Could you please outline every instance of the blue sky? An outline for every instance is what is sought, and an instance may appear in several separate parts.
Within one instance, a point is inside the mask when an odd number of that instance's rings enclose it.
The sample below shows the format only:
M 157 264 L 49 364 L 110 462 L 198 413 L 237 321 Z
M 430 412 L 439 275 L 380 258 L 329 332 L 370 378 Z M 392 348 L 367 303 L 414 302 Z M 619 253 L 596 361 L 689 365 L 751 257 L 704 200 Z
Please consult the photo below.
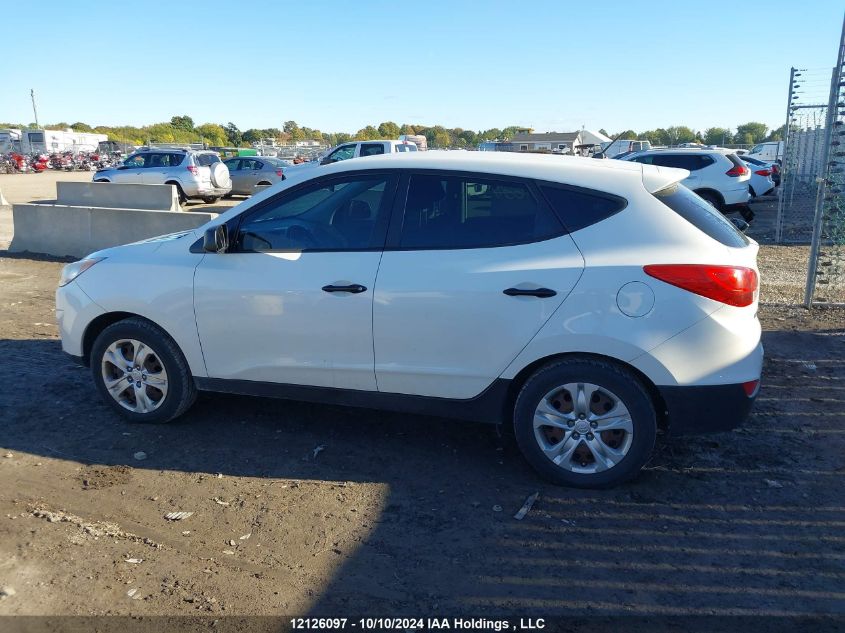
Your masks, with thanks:
M 403 1 L 189 2 L 97 2 L 40 0 L 36 3 L 6 2 L 3 12 L 3 60 L 0 64 L 0 121 L 33 121 L 28 89 L 35 88 L 40 122 L 143 125 L 187 113 L 198 123 L 234 121 L 241 129 L 279 127 L 287 119 L 325 131 L 351 131 L 387 120 L 473 129 L 523 125 L 542 131 L 587 128 L 616 131 L 685 124 L 697 129 L 759 120 L 775 128 L 784 122 L 789 67 L 830 68 L 834 64 L 844 7 L 841 0 L 576 1 Z

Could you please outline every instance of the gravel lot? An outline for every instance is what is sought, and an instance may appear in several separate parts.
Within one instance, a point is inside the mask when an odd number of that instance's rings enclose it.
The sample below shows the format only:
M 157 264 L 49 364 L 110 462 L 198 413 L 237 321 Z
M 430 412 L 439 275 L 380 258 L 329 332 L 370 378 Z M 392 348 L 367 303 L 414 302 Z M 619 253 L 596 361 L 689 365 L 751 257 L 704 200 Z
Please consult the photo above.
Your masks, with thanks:
M 87 371 L 62 356 L 54 323 L 53 296 L 61 262 L 0 253 L 0 498 L 0 587 L 15 590 L 0 601 L 0 614 L 102 615 L 301 614 L 433 615 L 437 613 L 559 615 L 845 615 L 845 505 L 843 501 L 845 426 L 845 312 L 766 304 L 761 310 L 767 354 L 763 388 L 752 418 L 735 432 L 665 442 L 638 480 L 615 490 L 596 492 L 561 489 L 541 482 L 521 459 L 512 441 L 489 426 L 424 417 L 233 396 L 205 395 L 185 418 L 167 426 L 133 426 L 119 420 L 98 399 Z M 763 301 L 789 304 L 801 299 L 800 249 L 762 248 Z M 534 491 L 539 499 L 522 522 L 512 516 Z M 174 510 L 194 513 L 180 522 L 163 519 Z M 0 238 L 9 231 L 8 211 L 0 219 Z M 6 184 L 9 177 L 0 177 L 6 198 L 17 196 Z

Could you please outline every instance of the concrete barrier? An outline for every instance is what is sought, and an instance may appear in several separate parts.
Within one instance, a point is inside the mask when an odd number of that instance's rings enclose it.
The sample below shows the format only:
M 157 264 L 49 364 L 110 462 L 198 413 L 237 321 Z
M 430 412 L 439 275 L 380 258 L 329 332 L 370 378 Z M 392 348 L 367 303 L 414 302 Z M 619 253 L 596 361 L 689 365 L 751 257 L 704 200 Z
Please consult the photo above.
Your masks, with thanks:
M 2 190 L 0 190 L 0 206 L 7 206 L 10 204 L 9 203 L 5 198 L 2 193 Z
M 175 185 L 106 183 L 86 182 L 61 182 L 57 183 L 57 197 L 56 204 L 80 207 L 94 207 L 120 209 L 138 209 L 162 211 L 181 211 Z
M 97 250 L 133 242 L 165 234 L 197 228 L 217 216 L 213 213 L 127 209 L 109 209 L 90 207 L 47 204 L 14 204 L 12 211 L 14 232 L 9 250 L 13 252 L 29 252 L 60 256 L 82 257 Z

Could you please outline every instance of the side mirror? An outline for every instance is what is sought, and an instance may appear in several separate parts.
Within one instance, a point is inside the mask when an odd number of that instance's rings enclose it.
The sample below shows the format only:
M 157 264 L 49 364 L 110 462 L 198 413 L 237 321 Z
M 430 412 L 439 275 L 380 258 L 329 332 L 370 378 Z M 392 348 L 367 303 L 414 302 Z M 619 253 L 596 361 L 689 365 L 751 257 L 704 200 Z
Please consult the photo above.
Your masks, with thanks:
M 733 217 L 729 219 L 735 226 L 738 230 L 744 233 L 746 232 L 750 225 L 744 219 Z
M 320 163 L 322 165 L 332 164 L 332 163 L 336 162 L 336 160 L 328 157 L 321 160 Z
M 228 230 L 226 225 L 223 224 L 206 230 L 203 237 L 203 250 L 212 253 L 225 253 L 229 247 Z

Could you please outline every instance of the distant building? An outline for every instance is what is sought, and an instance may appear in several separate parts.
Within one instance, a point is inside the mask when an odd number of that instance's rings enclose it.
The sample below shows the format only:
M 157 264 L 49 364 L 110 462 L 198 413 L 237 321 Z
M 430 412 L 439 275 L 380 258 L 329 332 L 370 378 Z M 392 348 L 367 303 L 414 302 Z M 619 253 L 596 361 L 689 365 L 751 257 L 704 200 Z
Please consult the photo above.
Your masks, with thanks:
M 535 133 L 518 133 L 511 138 L 509 143 L 513 145 L 513 151 L 524 152 L 530 152 L 545 151 L 557 153 L 575 153 L 575 147 L 582 144 L 582 132 L 557 132 Z

